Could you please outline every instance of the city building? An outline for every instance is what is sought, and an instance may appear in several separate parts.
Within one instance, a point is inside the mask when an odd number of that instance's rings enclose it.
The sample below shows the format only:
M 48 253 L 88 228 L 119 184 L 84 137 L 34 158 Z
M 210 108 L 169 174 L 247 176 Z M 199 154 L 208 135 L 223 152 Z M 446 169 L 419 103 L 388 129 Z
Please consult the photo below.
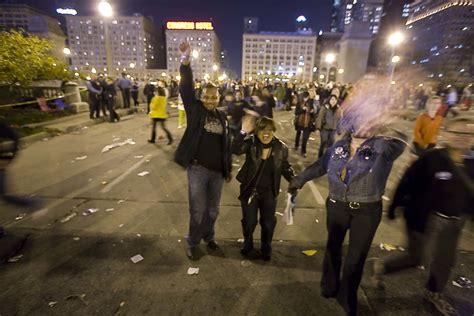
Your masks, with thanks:
M 164 52 L 164 46 L 160 38 L 160 33 L 151 20 L 139 14 L 131 16 L 118 16 L 110 18 L 105 18 L 97 16 L 66 16 L 69 43 L 71 52 L 71 65 L 73 69 L 85 72 L 103 72 L 116 75 L 121 72 L 136 71 L 151 69 L 164 68 L 160 63 L 160 57 Z
M 243 34 L 242 61 L 242 70 L 241 79 L 248 80 L 270 78 L 274 77 L 283 80 L 287 80 L 290 78 L 301 80 L 311 80 L 314 66 L 317 37 L 305 23 L 298 23 L 299 22 L 306 22 L 306 18 L 299 16 L 296 24 L 301 27 L 297 32 L 269 32 L 247 33 Z
M 333 7 L 333 12 L 331 18 L 331 32 L 342 32 L 346 29 L 348 25 L 354 21 L 368 22 L 371 33 L 375 35 L 379 32 L 380 23 L 382 18 L 384 0 L 335 0 Z
M 61 61 L 66 62 L 65 56 L 63 52 L 65 45 L 66 36 L 60 27 L 58 20 L 37 9 L 27 5 L 0 4 L 0 31 L 8 31 L 14 29 L 21 29 L 26 32 L 49 40 L 51 41 L 53 45 L 51 53 Z
M 406 23 L 408 38 L 405 45 L 412 50 L 411 64 L 423 66 L 428 72 L 429 77 L 441 81 L 464 83 L 472 82 L 474 77 L 474 2 L 470 0 L 420 0 L 410 4 L 410 14 Z
M 317 39 L 317 42 L 315 58 L 315 67 L 313 70 L 313 80 L 327 81 L 329 76 L 329 81 L 336 81 L 337 73 L 337 63 L 332 64 L 330 65 L 325 61 L 325 57 L 329 54 L 333 54 L 337 55 L 339 52 L 339 43 L 344 33 L 334 32 L 320 32 Z
M 181 54 L 179 50 L 179 46 L 182 42 L 187 41 L 191 44 L 192 52 L 192 62 L 193 74 L 195 79 L 206 79 L 217 78 L 223 75 L 220 66 L 221 53 L 219 40 L 214 30 L 212 22 L 181 22 L 171 21 L 166 23 L 166 29 L 165 33 L 166 37 L 167 67 L 169 75 L 175 77 L 179 75 L 179 71 Z

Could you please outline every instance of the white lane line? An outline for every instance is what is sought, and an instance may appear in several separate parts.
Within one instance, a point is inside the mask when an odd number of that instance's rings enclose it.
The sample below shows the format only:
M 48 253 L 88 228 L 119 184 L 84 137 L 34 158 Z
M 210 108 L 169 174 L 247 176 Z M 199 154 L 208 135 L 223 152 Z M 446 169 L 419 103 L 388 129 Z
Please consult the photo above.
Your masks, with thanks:
M 313 182 L 314 181 L 309 181 L 308 183 L 310 190 L 311 190 L 314 197 L 319 205 L 325 205 L 325 201 L 317 187 Z M 303 167 L 303 170 L 307 167 L 300 161 L 299 160 L 297 164 Z
M 135 170 L 139 168 L 142 164 L 146 162 L 146 160 L 150 159 L 153 155 L 149 154 L 133 165 L 127 170 L 114 180 L 103 188 L 100 192 L 101 193 L 106 193 L 110 191 L 113 187 L 121 182 L 129 175 Z

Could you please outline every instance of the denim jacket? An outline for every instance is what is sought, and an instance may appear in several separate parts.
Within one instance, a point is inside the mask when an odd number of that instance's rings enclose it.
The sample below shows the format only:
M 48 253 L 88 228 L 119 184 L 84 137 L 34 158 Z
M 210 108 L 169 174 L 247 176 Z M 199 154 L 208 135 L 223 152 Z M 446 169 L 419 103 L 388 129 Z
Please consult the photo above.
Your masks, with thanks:
M 405 148 L 404 142 L 392 138 L 378 137 L 372 137 L 361 144 L 352 158 L 349 161 L 349 154 L 350 138 L 346 138 L 336 142 L 334 146 L 327 150 L 323 156 L 307 168 L 300 174 L 292 180 L 290 187 L 301 188 L 306 182 L 321 177 L 327 173 L 329 184 L 329 198 L 339 201 L 348 202 L 358 202 L 367 203 L 380 201 L 384 193 L 387 179 L 391 171 L 394 160 L 402 154 Z M 341 180 L 341 173 L 344 167 L 346 167 L 346 176 Z M 399 133 L 398 137 L 402 138 L 406 138 L 404 134 Z

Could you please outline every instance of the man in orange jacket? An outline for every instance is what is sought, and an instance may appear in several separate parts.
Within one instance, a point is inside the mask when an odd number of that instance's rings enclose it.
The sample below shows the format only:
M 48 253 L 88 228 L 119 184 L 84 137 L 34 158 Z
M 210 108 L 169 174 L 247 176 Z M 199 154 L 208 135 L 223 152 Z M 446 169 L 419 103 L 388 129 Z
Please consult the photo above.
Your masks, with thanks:
M 416 155 L 420 155 L 427 150 L 435 147 L 437 142 L 438 134 L 439 129 L 443 121 L 443 117 L 437 113 L 441 105 L 441 98 L 436 96 L 429 99 L 426 106 L 426 111 L 418 116 L 415 124 L 413 146 L 414 144 L 414 151 Z

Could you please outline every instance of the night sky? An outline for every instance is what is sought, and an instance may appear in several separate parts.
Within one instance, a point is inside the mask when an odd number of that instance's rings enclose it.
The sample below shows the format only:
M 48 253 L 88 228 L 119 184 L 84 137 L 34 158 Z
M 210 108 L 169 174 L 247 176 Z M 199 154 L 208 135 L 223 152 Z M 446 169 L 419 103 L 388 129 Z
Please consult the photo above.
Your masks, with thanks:
M 322 29 L 324 32 L 329 30 L 332 0 L 198 0 L 110 0 L 116 14 L 127 15 L 134 13 L 140 13 L 147 16 L 153 16 L 156 26 L 163 26 L 167 20 L 213 20 L 215 30 L 221 42 L 222 49 L 228 50 L 231 68 L 240 76 L 241 71 L 241 57 L 243 25 L 243 17 L 248 16 L 254 16 L 259 18 L 259 31 L 294 31 L 296 16 L 305 15 L 308 19 L 311 27 L 317 32 Z M 20 3 L 32 5 L 52 15 L 56 14 L 55 9 L 62 3 L 75 2 L 75 7 L 81 15 L 96 14 L 95 9 L 99 0 L 81 0 L 71 1 L 49 0 L 21 0 L 13 1 L 2 1 L 0 2 Z

